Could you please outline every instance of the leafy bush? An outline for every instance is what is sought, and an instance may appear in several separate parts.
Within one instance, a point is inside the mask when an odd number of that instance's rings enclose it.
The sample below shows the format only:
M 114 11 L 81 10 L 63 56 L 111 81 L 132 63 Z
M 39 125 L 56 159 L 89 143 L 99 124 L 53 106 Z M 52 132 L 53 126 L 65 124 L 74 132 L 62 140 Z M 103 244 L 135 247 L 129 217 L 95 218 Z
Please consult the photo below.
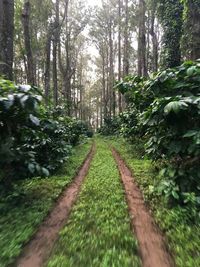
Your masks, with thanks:
M 92 135 L 89 129 L 85 123 L 66 117 L 64 111 L 61 107 L 47 111 L 42 104 L 42 97 L 40 92 L 37 88 L 28 86 L 17 86 L 9 81 L 1 79 L 0 82 L 0 171 L 0 180 L 9 186 L 13 179 L 19 179 L 34 176 L 48 176 L 50 172 L 55 171 L 69 156 L 71 147 L 77 144 L 82 138 L 88 134 Z
M 174 181 L 177 186 L 177 194 L 173 194 L 174 198 L 179 198 L 180 196 L 179 192 L 189 192 L 193 191 L 199 195 L 200 193 L 200 116 L 199 118 L 200 110 L 200 64 L 188 62 L 177 68 L 166 71 L 158 75 L 150 87 L 154 92 L 160 88 L 164 88 L 168 96 L 164 97 L 158 97 L 144 113 L 143 120 L 140 121 L 146 128 L 146 134 L 149 138 L 147 145 L 147 153 L 155 160 L 160 159 L 167 160 L 166 167 L 161 173 L 170 180 Z
M 194 62 L 188 61 L 179 67 L 163 71 L 153 75 L 148 81 L 137 77 L 129 77 L 123 82 L 117 85 L 120 91 L 124 93 L 129 103 L 129 110 L 122 115 L 122 131 L 125 137 L 131 138 L 135 135 L 142 137 L 145 136 L 148 140 L 146 147 L 146 151 L 153 160 L 161 160 L 164 167 L 161 174 L 164 178 L 161 187 L 166 194 L 184 203 L 188 192 L 193 192 L 197 195 L 200 195 L 200 100 L 200 62 Z
M 105 136 L 115 135 L 119 134 L 120 128 L 121 126 L 120 117 L 115 117 L 113 118 L 105 118 L 104 121 L 104 125 L 99 129 L 99 133 L 100 133 Z

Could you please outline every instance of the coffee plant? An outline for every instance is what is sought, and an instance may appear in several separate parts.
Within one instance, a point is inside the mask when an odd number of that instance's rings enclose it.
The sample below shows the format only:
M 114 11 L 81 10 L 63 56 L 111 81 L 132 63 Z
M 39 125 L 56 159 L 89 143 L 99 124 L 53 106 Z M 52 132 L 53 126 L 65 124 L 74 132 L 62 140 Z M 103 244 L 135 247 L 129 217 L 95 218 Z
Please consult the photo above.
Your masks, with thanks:
M 42 103 L 42 96 L 40 92 L 36 87 L 26 86 L 17 86 L 8 80 L 1 79 L 0 82 L 0 182 L 9 187 L 13 180 L 36 176 L 47 176 L 61 166 L 63 162 L 67 159 L 70 154 L 71 147 L 79 143 L 82 138 L 87 135 L 92 135 L 91 131 L 87 125 L 82 122 L 69 118 L 65 117 L 63 109 L 61 107 L 51 110 L 46 110 Z
M 153 160 L 161 162 L 163 167 L 161 174 L 162 178 L 161 191 L 166 193 L 168 197 L 170 196 L 182 203 L 185 203 L 185 197 L 188 193 L 193 192 L 198 196 L 200 195 L 200 100 L 200 61 L 193 62 L 189 61 L 176 68 L 166 70 L 155 74 L 146 81 L 137 77 L 132 77 L 128 82 L 126 80 L 118 85 L 119 90 L 125 94 L 129 102 L 129 109 L 123 115 L 122 133 L 130 139 L 135 134 L 148 140 L 146 144 L 146 152 Z

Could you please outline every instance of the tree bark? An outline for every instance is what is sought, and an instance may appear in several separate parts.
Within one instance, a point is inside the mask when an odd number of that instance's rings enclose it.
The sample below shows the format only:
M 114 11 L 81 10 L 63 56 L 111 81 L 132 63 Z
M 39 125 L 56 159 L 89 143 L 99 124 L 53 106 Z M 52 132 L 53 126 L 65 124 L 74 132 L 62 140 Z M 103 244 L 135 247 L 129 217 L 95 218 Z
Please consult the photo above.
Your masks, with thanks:
M 153 2 L 151 14 L 151 21 L 150 34 L 152 38 L 153 51 L 152 54 L 152 70 L 153 72 L 157 72 L 158 68 L 158 40 L 157 35 L 155 29 L 155 15 L 157 3 L 157 1 L 155 0 Z
M 138 46 L 138 75 L 141 76 L 147 76 L 147 71 L 146 54 L 146 38 L 145 19 L 145 12 L 146 10 L 145 5 L 145 1 L 143 0 L 139 0 L 139 27 Z
M 29 1 L 25 1 L 24 6 L 22 13 L 22 21 L 24 32 L 24 41 L 26 54 L 27 60 L 27 82 L 32 85 L 35 85 L 36 83 L 35 71 L 35 67 L 34 63 L 32 50 L 31 45 L 30 25 L 30 13 L 31 5 Z
M 45 75 L 44 73 L 45 77 L 45 99 L 47 105 L 49 99 L 50 85 L 50 64 L 51 50 L 52 34 L 52 27 L 53 27 L 51 23 L 49 26 L 48 35 L 47 33 L 46 48 L 46 58 Z
M 114 116 L 117 114 L 115 114 L 116 104 L 116 99 L 115 93 L 113 88 L 114 86 L 114 63 L 113 46 L 112 28 L 112 22 L 110 17 L 109 26 L 109 76 L 110 80 L 109 78 L 110 101 L 110 114 Z
M 122 80 L 121 79 L 122 70 L 121 61 L 122 60 L 121 55 L 122 54 L 121 51 L 121 27 L 122 29 L 121 24 L 121 0 L 118 0 L 118 21 L 119 25 L 118 32 L 118 81 Z M 120 92 L 118 94 L 118 99 L 119 113 L 123 112 L 122 111 L 122 96 Z
M 125 22 L 124 39 L 124 64 L 123 68 L 124 66 L 124 71 L 123 71 L 124 76 L 127 76 L 129 73 L 129 54 L 128 56 L 129 50 L 129 41 L 128 37 L 129 33 L 128 28 L 129 17 L 128 2 L 130 1 L 126 0 L 125 1 Z
M 60 1 L 58 0 L 56 0 L 56 13 L 54 25 L 54 29 L 53 44 L 53 89 L 54 101 L 54 105 L 57 106 L 58 104 L 58 74 L 57 70 L 58 60 L 58 43 L 60 38 L 59 37 L 59 7 Z
M 14 24 L 14 0 L 0 0 L 0 74 L 5 76 L 8 79 L 13 80 L 13 44 Z
M 200 3 L 197 2 L 199 1 L 193 0 L 189 1 L 188 2 L 188 14 L 190 22 L 191 28 L 190 26 L 191 42 L 191 59 L 194 60 L 200 59 Z

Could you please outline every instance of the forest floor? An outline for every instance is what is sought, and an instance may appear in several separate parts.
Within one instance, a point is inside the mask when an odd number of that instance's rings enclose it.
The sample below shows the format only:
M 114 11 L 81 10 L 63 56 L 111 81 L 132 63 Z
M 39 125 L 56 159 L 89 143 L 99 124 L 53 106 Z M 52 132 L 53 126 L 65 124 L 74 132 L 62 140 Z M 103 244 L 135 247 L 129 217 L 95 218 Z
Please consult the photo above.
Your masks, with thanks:
M 198 267 L 199 252 L 197 247 L 199 244 L 198 233 L 192 245 L 185 245 L 184 249 L 180 250 L 180 243 L 194 237 L 193 231 L 198 230 L 194 227 L 183 233 L 186 239 L 176 240 L 184 228 L 171 219 L 167 212 L 163 223 L 158 219 L 163 219 L 162 209 L 166 212 L 164 206 L 156 204 L 156 200 L 148 198 L 152 180 L 150 161 L 130 154 L 122 140 L 95 138 L 95 145 L 88 144 L 75 151 L 82 155 L 76 163 L 76 167 L 86 158 L 76 177 L 65 183 L 65 187 L 53 208 L 41 225 L 41 219 L 24 241 L 20 243 L 19 258 L 11 265 L 17 267 L 132 267 L 171 267 L 175 266 L 188 267 Z M 4 254 L 7 258 L 0 257 L 0 267 L 8 266 L 9 260 L 15 256 L 9 258 L 8 251 L 4 249 Z M 16 244 L 15 238 L 8 237 L 11 244 Z M 19 237 L 23 228 L 19 228 L 17 233 Z M 30 239 L 28 243 L 22 250 L 22 245 Z M 159 217 L 153 210 L 156 206 Z M 0 248 L 2 245 L 2 238 L 0 238 Z M 30 227 L 27 223 L 25 228 Z M 171 232 L 167 233 L 168 227 Z M 164 236 L 160 229 L 165 232 Z M 91 149 L 88 155 L 89 148 Z M 170 252 L 173 252 L 173 257 Z

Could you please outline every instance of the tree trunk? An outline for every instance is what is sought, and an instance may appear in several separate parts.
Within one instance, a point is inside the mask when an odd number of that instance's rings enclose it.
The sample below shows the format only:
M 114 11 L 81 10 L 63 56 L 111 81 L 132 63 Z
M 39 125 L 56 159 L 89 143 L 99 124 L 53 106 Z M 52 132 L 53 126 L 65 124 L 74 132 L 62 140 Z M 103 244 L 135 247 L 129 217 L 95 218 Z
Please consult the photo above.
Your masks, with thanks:
M 113 88 L 114 86 L 114 61 L 113 48 L 113 44 L 112 27 L 112 22 L 110 17 L 109 28 L 109 61 L 110 65 L 109 67 L 109 71 L 110 85 L 109 83 L 110 89 L 109 87 L 110 93 L 110 114 L 114 116 L 116 115 L 115 113 L 116 105 L 115 92 Z
M 58 104 L 58 75 L 57 71 L 58 59 L 57 54 L 58 56 L 58 51 L 59 33 L 59 7 L 60 1 L 58 0 L 56 0 L 56 15 L 54 24 L 54 28 L 53 45 L 53 83 L 54 101 L 54 105 L 57 106 Z
M 145 19 L 145 9 L 146 11 L 145 5 L 145 1 L 143 0 L 139 0 L 139 27 L 138 46 L 138 75 L 141 76 L 147 76 L 147 72 L 146 55 L 146 38 Z
M 26 1 L 24 4 L 24 8 L 22 12 L 22 21 L 24 32 L 24 41 L 26 54 L 27 60 L 27 82 L 32 85 L 35 85 L 35 78 L 34 63 L 32 51 L 31 45 L 30 26 L 30 10 L 31 6 L 29 1 Z
M 153 3 L 151 14 L 151 21 L 150 34 L 152 38 L 153 51 L 152 54 L 152 70 L 153 72 L 157 72 L 158 70 L 158 40 L 157 35 L 155 29 L 155 15 L 157 3 L 158 2 L 154 0 Z
M 13 42 L 14 22 L 14 0 L 0 0 L 0 74 L 4 75 L 7 79 L 13 80 Z
M 118 21 L 119 25 L 118 34 L 118 81 L 122 80 L 121 79 L 122 66 L 121 65 L 121 27 L 122 29 L 121 24 L 121 0 L 118 0 Z M 122 111 L 122 96 L 120 92 L 118 94 L 118 99 L 119 113 L 123 112 Z
M 50 85 L 50 61 L 51 49 L 52 33 L 52 25 L 50 24 L 47 36 L 46 47 L 46 58 L 45 75 L 45 99 L 47 105 L 49 99 Z
M 200 4 L 198 1 L 194 0 L 190 0 L 189 2 L 188 0 L 188 14 L 190 22 L 191 28 L 190 26 L 191 42 L 191 59 L 193 60 L 200 59 Z
M 129 50 L 129 41 L 128 37 L 129 33 L 128 29 L 129 15 L 128 4 L 128 0 L 125 0 L 125 22 L 124 39 L 124 67 L 123 65 L 124 69 L 124 76 L 127 76 L 129 73 L 129 54 L 128 56 Z

